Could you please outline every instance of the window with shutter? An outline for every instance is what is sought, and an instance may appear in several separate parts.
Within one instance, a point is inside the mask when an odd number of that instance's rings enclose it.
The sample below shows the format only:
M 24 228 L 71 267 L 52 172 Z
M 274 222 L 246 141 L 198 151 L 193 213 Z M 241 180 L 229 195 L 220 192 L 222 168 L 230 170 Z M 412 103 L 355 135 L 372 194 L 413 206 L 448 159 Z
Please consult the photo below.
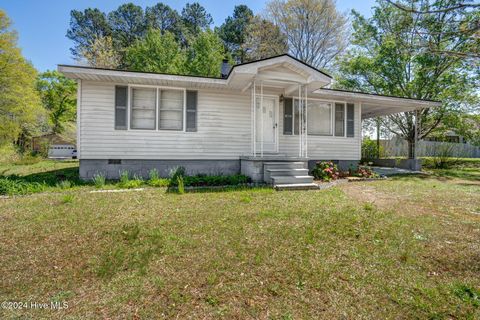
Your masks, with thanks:
M 284 98 L 284 113 L 283 134 L 286 135 L 291 135 L 293 134 L 292 130 L 293 118 L 293 107 L 292 98 Z
M 127 130 L 127 110 L 128 92 L 128 88 L 125 86 L 115 86 L 115 105 L 114 126 L 116 130 Z
M 347 106 L 347 137 L 354 137 L 354 104 L 352 103 L 348 103 Z
M 159 92 L 159 129 L 164 130 L 176 130 L 180 131 L 183 130 L 184 99 L 184 90 L 174 90 L 160 89 Z
M 130 129 L 144 129 L 155 130 L 156 97 L 156 89 L 150 88 L 132 88 L 131 95 L 131 110 Z
M 192 132 L 197 131 L 197 91 L 187 91 L 186 94 L 186 131 Z
M 343 138 L 345 131 L 345 105 L 342 103 L 335 103 L 335 136 L 342 136 Z

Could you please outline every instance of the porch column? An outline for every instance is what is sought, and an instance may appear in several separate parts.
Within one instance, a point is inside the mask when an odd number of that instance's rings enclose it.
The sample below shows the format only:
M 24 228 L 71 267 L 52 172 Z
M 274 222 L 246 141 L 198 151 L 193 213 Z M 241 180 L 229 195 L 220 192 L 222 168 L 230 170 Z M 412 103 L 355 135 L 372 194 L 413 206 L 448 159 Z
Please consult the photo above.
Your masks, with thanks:
M 256 83 L 254 80 L 252 83 L 252 106 L 251 104 L 252 112 L 252 148 L 253 156 L 257 155 L 256 154 Z
M 415 110 L 415 114 L 414 129 L 414 136 L 413 155 L 412 159 L 417 159 L 417 155 L 418 137 L 418 127 L 419 123 L 418 118 L 418 110 Z
M 305 149 L 304 154 L 305 152 L 305 157 L 308 158 L 308 98 L 307 85 L 305 85 Z

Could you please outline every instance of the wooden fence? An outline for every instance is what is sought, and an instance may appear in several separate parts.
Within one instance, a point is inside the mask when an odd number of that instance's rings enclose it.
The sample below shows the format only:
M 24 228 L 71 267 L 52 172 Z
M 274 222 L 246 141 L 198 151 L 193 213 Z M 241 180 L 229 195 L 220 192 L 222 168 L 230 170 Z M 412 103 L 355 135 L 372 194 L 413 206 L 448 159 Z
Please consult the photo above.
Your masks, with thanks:
M 445 156 L 464 158 L 480 158 L 480 147 L 462 143 L 439 142 L 433 141 L 419 141 L 417 148 L 417 156 L 420 157 Z M 408 157 L 408 143 L 404 140 L 395 138 L 390 140 L 381 140 L 380 143 L 382 151 L 382 157 Z

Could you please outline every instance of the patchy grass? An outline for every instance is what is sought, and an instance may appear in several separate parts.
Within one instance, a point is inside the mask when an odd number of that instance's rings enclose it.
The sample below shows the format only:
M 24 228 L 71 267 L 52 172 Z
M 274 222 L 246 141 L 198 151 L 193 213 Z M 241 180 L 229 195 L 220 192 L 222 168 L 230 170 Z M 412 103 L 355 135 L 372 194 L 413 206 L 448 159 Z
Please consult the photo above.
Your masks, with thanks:
M 438 173 L 427 177 L 405 176 L 383 181 L 351 183 L 320 191 L 276 192 L 270 189 L 235 190 L 179 194 L 167 193 L 162 189 L 148 189 L 142 192 L 116 193 L 86 193 L 68 189 L 58 194 L 48 193 L 0 200 L 0 274 L 0 300 L 38 302 L 67 301 L 69 308 L 64 310 L 0 310 L 0 318 L 135 318 L 259 318 L 282 319 L 327 318 L 425 318 L 440 319 L 480 317 L 480 192 L 473 178 L 446 177 Z M 29 168 L 16 168 L 26 175 L 32 174 Z

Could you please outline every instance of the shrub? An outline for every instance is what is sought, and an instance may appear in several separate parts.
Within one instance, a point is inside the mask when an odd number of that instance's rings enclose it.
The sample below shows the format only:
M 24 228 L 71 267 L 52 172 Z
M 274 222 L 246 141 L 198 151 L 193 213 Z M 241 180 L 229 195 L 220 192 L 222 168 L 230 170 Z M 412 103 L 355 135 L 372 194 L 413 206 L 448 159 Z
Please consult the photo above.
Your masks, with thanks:
M 94 184 L 96 188 L 101 188 L 105 185 L 106 179 L 104 174 L 102 173 L 96 173 L 98 174 L 94 174 L 93 179 L 92 179 Z
M 62 203 L 65 204 L 72 203 L 74 198 L 75 197 L 71 194 L 67 194 L 65 195 L 64 195 L 62 199 Z
M 57 187 L 61 188 L 62 189 L 70 189 L 72 187 L 72 183 L 68 180 L 64 180 L 57 183 Z
M 170 180 L 168 186 L 168 191 L 175 191 L 178 185 L 178 178 L 181 177 L 182 177 L 182 182 L 185 175 L 185 168 L 183 167 L 174 167 L 170 172 Z
M 185 192 L 184 181 L 183 176 L 178 176 L 177 179 L 177 185 L 178 193 L 180 194 L 184 194 Z
M 34 182 L 29 182 L 9 177 L 0 177 L 0 195 L 21 195 L 39 192 L 46 190 L 46 185 L 44 183 Z
M 119 187 L 124 188 L 130 189 L 131 188 L 136 188 L 140 187 L 143 183 L 143 179 L 135 174 L 132 180 L 129 179 L 128 171 L 122 171 L 120 175 L 120 178 Z
M 380 156 L 379 155 L 383 154 L 383 149 L 381 145 L 379 150 L 376 140 L 373 140 L 368 137 L 367 137 L 363 139 L 361 148 L 362 158 L 362 159 L 367 160 L 376 159 Z
M 353 175 L 358 177 L 367 178 L 378 178 L 379 176 L 371 167 L 367 166 L 359 166 Z
M 185 185 L 190 186 L 225 186 L 240 185 L 248 183 L 251 181 L 250 178 L 244 175 L 214 175 L 210 176 L 204 175 L 198 175 L 194 176 L 190 176 L 184 177 Z
M 160 178 L 159 175 L 158 170 L 155 168 L 154 168 L 149 171 L 149 180 L 158 180 Z
M 332 162 L 322 161 L 318 161 L 320 162 L 317 162 L 315 167 L 312 171 L 313 176 L 318 180 L 327 181 L 336 180 L 339 176 L 340 174 L 336 165 Z

